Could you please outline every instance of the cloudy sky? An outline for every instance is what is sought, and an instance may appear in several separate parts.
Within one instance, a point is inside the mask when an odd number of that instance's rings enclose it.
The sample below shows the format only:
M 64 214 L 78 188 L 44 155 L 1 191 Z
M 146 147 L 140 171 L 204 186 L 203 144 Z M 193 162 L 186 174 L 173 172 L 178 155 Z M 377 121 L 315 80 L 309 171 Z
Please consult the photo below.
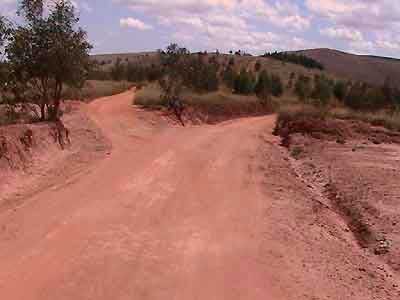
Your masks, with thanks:
M 241 49 L 254 54 L 258 54 L 268 51 L 327 47 L 356 53 L 400 57 L 400 0 L 160 0 L 73 0 L 81 16 L 81 25 L 88 31 L 89 37 L 94 46 L 93 53 L 106 53 L 153 50 L 164 47 L 171 42 L 176 42 L 193 50 L 216 50 L 225 51 Z M 0 0 L 0 9 L 2 14 L 12 16 L 15 12 L 16 0 Z

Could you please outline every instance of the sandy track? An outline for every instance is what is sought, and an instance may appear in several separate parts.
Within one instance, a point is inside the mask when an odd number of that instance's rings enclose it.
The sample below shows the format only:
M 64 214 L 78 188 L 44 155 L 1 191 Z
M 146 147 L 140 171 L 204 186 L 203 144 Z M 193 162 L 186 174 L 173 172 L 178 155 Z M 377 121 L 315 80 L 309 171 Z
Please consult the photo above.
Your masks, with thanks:
M 395 299 L 394 281 L 375 274 L 375 268 L 380 263 L 370 259 L 344 229 L 345 224 L 333 213 L 316 206 L 312 195 L 293 174 L 276 138 L 270 134 L 274 125 L 274 116 L 238 120 L 214 126 L 203 126 L 186 128 L 153 126 L 138 109 L 131 106 L 133 92 L 127 92 L 116 96 L 97 100 L 88 106 L 88 113 L 112 143 L 113 149 L 108 157 L 91 168 L 77 180 L 66 185 L 62 182 L 52 188 L 32 197 L 20 209 L 1 213 L 0 221 L 0 298 L 9 300 L 18 299 L 108 299 L 371 299 L 376 296 L 380 299 Z M 374 272 L 374 280 L 360 273 L 360 265 L 367 271 Z

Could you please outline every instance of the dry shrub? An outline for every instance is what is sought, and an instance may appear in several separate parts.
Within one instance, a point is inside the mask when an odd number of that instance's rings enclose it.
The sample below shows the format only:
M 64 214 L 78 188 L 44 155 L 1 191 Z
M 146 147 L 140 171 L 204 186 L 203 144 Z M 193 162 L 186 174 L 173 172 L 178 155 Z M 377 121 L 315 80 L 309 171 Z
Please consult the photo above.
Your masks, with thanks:
M 207 123 L 215 123 L 231 119 L 240 117 L 260 115 L 272 112 L 277 109 L 277 102 L 273 101 L 268 105 L 263 104 L 253 95 L 248 96 L 233 94 L 230 90 L 221 88 L 217 91 L 209 93 L 196 93 L 187 89 L 182 92 L 182 96 L 186 109 L 184 118 L 200 120 Z M 150 84 L 137 92 L 133 101 L 136 104 L 148 109 L 162 109 L 164 105 L 161 95 L 161 88 L 156 84 Z

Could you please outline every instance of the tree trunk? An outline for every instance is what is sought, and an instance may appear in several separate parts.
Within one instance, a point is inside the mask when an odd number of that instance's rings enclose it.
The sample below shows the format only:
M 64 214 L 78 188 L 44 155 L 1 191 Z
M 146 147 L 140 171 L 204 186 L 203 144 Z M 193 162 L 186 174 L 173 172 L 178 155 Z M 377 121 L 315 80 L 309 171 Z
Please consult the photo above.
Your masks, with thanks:
M 41 112 L 40 119 L 41 121 L 45 121 L 46 117 L 45 109 L 45 105 L 43 102 L 41 105 L 40 103 L 40 108 Z
M 59 117 L 60 101 L 59 99 L 55 99 L 54 102 L 54 104 L 51 118 L 53 122 L 54 121 L 57 121 Z

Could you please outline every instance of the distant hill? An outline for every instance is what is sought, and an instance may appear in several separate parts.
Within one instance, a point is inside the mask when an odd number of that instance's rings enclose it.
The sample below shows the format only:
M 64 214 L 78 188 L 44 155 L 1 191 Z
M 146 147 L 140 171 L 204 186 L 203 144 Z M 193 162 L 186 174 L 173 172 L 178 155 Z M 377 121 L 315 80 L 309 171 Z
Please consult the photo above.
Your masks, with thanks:
M 303 54 L 318 61 L 323 64 L 325 68 L 328 72 L 333 73 L 340 77 L 343 77 L 354 80 L 358 80 L 367 82 L 371 84 L 382 85 L 387 77 L 390 77 L 396 86 L 400 88 L 400 59 L 374 56 L 361 55 L 357 55 L 330 49 L 313 49 L 309 50 L 296 51 L 296 53 Z

